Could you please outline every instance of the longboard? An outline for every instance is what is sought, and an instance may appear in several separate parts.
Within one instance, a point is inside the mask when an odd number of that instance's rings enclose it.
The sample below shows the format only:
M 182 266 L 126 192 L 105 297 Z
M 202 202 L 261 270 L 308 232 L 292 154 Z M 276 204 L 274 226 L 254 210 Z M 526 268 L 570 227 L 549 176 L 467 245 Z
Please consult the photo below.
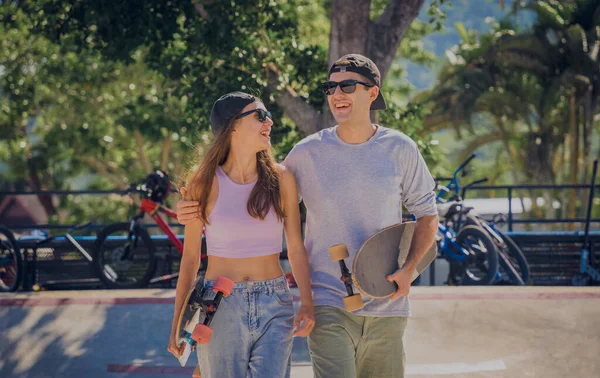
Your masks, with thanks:
M 183 352 L 179 359 L 180 365 L 185 366 L 192 352 L 196 350 L 198 343 L 203 344 L 207 344 L 210 340 L 213 331 L 210 324 L 223 298 L 229 296 L 235 283 L 226 277 L 218 277 L 212 290 L 217 293 L 214 299 L 210 301 L 203 301 L 202 299 L 205 291 L 203 275 L 199 275 L 189 291 L 184 302 L 183 308 L 178 319 L 176 332 L 177 336 L 177 343 L 180 348 L 183 347 Z M 193 375 L 194 378 L 200 378 L 200 367 L 197 365 Z
M 413 239 L 416 222 L 405 222 L 400 224 L 396 224 L 377 232 L 368 238 L 359 249 L 352 263 L 352 272 L 349 271 L 344 261 L 349 255 L 348 250 L 345 244 L 338 244 L 329 248 L 329 252 L 333 261 L 338 261 L 342 272 L 342 279 L 349 295 L 343 299 L 347 311 L 355 311 L 365 307 L 360 294 L 355 294 L 352 288 L 353 284 L 363 295 L 373 298 L 385 298 L 391 296 L 397 289 L 396 283 L 387 281 L 386 277 L 402 267 L 407 259 Z M 434 241 L 417 266 L 413 274 L 411 282 L 415 280 L 437 257 L 437 245 Z

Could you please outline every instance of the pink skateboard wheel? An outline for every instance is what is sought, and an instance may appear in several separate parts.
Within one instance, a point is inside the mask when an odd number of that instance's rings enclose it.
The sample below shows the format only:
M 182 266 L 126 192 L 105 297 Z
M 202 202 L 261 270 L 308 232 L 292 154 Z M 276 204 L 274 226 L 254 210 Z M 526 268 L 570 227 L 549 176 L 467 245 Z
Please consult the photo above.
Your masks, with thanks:
M 203 324 L 197 324 L 194 329 L 193 333 L 192 334 L 192 339 L 196 341 L 197 343 L 202 344 L 206 344 L 209 342 L 212 335 L 213 331 L 210 327 L 206 326 Z
M 218 292 L 222 292 L 225 296 L 229 296 L 234 286 L 234 282 L 226 277 L 221 276 L 219 277 L 218 277 L 213 288 L 213 291 Z

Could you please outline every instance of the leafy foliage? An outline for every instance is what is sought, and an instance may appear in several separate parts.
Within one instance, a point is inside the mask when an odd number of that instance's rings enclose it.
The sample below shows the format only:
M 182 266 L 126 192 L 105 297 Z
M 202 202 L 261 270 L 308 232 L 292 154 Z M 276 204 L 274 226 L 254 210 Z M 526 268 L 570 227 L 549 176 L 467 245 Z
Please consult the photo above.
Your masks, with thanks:
M 600 62 L 592 46 L 600 47 L 600 37 L 588 14 L 600 14 L 598 6 L 585 1 L 533 1 L 515 3 L 515 13 L 524 8 L 535 11 L 538 17 L 531 29 L 519 31 L 507 20 L 497 23 L 491 34 L 478 35 L 459 24 L 457 28 L 462 37 L 462 43 L 446 53 L 449 59 L 438 76 L 439 84 L 432 90 L 419 94 L 415 100 L 422 103 L 427 103 L 439 122 L 436 127 L 452 127 L 458 135 L 475 134 L 478 124 L 474 122 L 476 115 L 484 113 L 495 119 L 496 131 L 501 137 L 494 140 L 490 138 L 481 140 L 486 143 L 504 140 L 505 150 L 526 174 L 527 181 L 541 183 L 556 183 L 565 167 L 554 163 L 564 149 L 563 145 L 571 132 L 569 99 L 572 94 L 582 114 L 592 115 L 600 93 Z M 592 131 L 590 119 L 586 122 L 582 116 L 579 120 L 589 136 Z M 472 145 L 477 149 L 484 145 Z
M 280 160 L 304 136 L 275 101 L 284 82 L 315 109 L 321 109 L 325 99 L 318 85 L 326 75 L 330 4 L 304 0 L 243 0 L 198 2 L 181 0 L 107 3 L 89 0 L 42 0 L 34 2 L 6 1 L 0 7 L 0 32 L 2 36 L 0 56 L 0 161 L 9 168 L 1 175 L 16 188 L 59 190 L 89 188 L 103 189 L 124 188 L 157 167 L 167 171 L 173 181 L 180 183 L 185 171 L 196 162 L 211 141 L 208 118 L 213 101 L 224 93 L 235 90 L 251 91 L 261 97 L 276 119 L 272 137 L 276 155 Z M 100 200 L 96 197 L 65 197 L 60 202 L 49 200 L 44 204 L 52 222 L 82 219 L 123 219 L 123 202 Z M 397 64 L 390 75 L 390 112 L 383 115 L 387 126 L 405 128 L 408 134 L 419 139 L 417 118 L 400 119 L 396 106 L 410 89 L 401 87 L 392 76 L 402 74 L 401 66 Z M 432 30 L 430 24 L 414 23 L 397 55 L 429 65 L 434 59 L 417 41 Z M 278 66 L 281 86 L 273 92 L 268 88 L 269 64 Z M 434 156 L 427 142 L 422 142 L 427 156 Z M 442 5 L 448 0 L 436 0 Z

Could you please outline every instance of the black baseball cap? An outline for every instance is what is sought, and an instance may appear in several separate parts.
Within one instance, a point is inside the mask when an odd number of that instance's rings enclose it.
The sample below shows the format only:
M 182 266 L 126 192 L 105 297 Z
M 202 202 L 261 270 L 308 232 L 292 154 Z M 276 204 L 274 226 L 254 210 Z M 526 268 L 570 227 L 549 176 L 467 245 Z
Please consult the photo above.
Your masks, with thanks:
M 333 72 L 354 72 L 359 74 L 368 79 L 381 89 L 381 76 L 379 70 L 372 60 L 360 54 L 347 54 L 337 60 L 331 67 L 328 73 L 328 79 Z M 387 107 L 380 89 L 378 96 L 371 105 L 370 110 L 385 110 Z
M 210 125 L 214 136 L 218 136 L 247 105 L 256 101 L 255 97 L 244 92 L 236 91 L 221 96 L 213 105 L 210 116 Z

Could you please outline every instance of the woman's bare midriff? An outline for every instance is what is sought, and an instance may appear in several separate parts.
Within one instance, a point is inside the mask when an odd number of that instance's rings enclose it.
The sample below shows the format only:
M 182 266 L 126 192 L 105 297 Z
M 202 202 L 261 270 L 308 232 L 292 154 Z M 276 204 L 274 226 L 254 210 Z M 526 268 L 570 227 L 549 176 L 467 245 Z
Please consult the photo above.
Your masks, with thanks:
M 215 280 L 220 276 L 224 276 L 235 282 L 257 281 L 272 280 L 284 274 L 280 264 L 279 257 L 280 253 L 278 252 L 273 254 L 259 257 L 241 258 L 226 258 L 215 256 L 208 256 L 208 267 L 205 278 L 209 280 Z

